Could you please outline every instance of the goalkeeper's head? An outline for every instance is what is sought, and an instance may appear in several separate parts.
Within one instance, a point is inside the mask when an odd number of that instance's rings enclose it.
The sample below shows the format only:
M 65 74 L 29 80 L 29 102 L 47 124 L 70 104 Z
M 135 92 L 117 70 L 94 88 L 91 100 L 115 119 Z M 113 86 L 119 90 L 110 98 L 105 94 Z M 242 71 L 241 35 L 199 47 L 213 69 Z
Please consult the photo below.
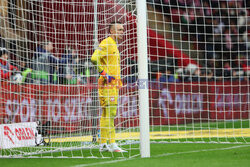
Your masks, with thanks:
M 0 46 L 0 59 L 4 60 L 5 61 L 9 60 L 8 59 L 8 50 L 5 48 L 1 48 Z
M 111 37 L 115 40 L 121 40 L 123 38 L 124 28 L 122 23 L 118 21 L 114 21 L 110 23 L 109 28 L 109 32 Z

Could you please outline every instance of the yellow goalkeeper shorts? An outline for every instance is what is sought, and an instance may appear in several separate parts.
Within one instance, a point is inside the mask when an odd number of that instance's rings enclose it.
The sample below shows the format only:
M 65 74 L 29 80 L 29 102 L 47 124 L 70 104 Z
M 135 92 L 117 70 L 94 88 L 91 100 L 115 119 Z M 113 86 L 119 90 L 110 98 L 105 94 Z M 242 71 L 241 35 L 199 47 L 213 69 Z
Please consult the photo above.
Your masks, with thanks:
M 98 80 L 98 88 L 99 98 L 101 106 L 102 106 L 117 105 L 118 103 L 118 101 L 119 89 L 117 85 L 117 81 L 116 80 L 112 80 L 109 84 L 107 84 L 105 78 L 101 76 Z

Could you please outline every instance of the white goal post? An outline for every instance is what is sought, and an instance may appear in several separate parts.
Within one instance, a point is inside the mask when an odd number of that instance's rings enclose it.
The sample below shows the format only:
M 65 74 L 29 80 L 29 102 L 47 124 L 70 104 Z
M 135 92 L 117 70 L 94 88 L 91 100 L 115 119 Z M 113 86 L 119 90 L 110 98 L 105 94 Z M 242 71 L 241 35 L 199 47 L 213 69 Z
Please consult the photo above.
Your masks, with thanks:
M 139 109 L 140 117 L 139 115 L 140 123 L 140 143 L 141 157 L 150 157 L 150 148 L 149 127 L 149 105 L 148 78 L 148 65 L 147 61 L 148 57 L 147 50 L 147 15 L 146 0 L 137 1 L 137 27 L 138 59 L 138 71 L 139 75 L 138 78 L 139 82 L 137 83 L 142 87 L 139 87 L 139 103 L 140 111 Z

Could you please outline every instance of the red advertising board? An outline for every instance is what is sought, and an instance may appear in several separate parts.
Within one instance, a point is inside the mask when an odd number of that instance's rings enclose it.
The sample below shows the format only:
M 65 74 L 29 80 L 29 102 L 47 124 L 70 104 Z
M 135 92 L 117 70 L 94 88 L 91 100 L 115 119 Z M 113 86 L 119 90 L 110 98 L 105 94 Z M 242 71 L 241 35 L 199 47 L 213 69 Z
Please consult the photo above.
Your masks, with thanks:
M 220 83 L 211 82 L 207 83 L 175 83 L 165 84 L 153 83 L 149 84 L 150 123 L 153 125 L 184 124 L 192 122 L 200 121 L 224 119 L 244 119 L 249 118 L 250 92 L 250 86 L 245 82 L 228 82 Z M 30 122 L 38 120 L 47 121 L 51 121 L 53 126 L 61 127 L 60 131 L 75 131 L 78 127 L 84 125 L 87 129 L 91 124 L 91 111 L 90 107 L 92 102 L 91 92 L 96 88 L 84 85 L 80 86 L 73 86 L 25 85 L 11 85 L 2 81 L 0 92 L 0 124 L 23 122 Z M 138 89 L 137 85 L 129 86 L 128 85 L 123 87 L 120 92 L 119 103 L 116 120 L 115 121 L 117 127 L 131 127 L 139 125 Z
M 246 82 L 241 82 L 237 81 L 239 82 L 227 82 L 210 85 L 209 90 L 209 112 L 210 118 L 211 120 L 226 119 L 224 120 L 233 119 L 244 119 L 249 118 L 250 100 L 250 85 Z
M 158 100 L 159 106 L 155 108 L 157 108 L 161 110 L 162 115 L 164 124 L 180 124 L 189 123 L 195 121 L 200 121 L 208 118 L 208 87 L 204 85 L 184 83 L 179 83 L 177 84 L 173 83 L 171 84 L 165 85 L 162 89 L 158 90 L 160 92 Z

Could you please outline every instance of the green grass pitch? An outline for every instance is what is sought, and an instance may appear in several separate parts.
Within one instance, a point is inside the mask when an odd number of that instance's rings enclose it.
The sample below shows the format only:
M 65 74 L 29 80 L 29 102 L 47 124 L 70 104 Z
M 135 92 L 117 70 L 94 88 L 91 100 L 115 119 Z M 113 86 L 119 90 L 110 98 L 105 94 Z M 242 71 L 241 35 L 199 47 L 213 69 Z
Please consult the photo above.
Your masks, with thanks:
M 169 167 L 178 167 L 182 166 L 199 167 L 245 167 L 249 166 L 250 162 L 250 144 L 211 144 L 183 143 L 178 144 L 151 144 L 151 158 L 142 158 L 138 157 L 130 158 L 126 158 L 126 154 L 124 158 L 118 158 L 122 156 L 116 154 L 114 158 L 92 159 L 93 158 L 75 159 L 62 159 L 58 158 L 54 159 L 42 159 L 38 158 L 26 159 L 0 159 L 0 166 L 5 167 L 60 167 L 80 167 L 91 166 L 114 167 Z
M 101 155 L 97 149 L 91 150 L 91 153 L 99 158 L 60 158 L 60 156 L 69 156 L 73 154 L 75 156 L 80 155 L 84 155 L 87 157 L 91 156 L 89 149 L 84 150 L 68 151 L 53 153 L 54 156 L 59 158 L 28 158 L 0 159 L 0 167 L 50 167 L 81 167 L 90 166 L 113 167 L 190 167 L 245 167 L 250 166 L 250 138 L 248 137 L 243 138 L 214 138 L 180 139 L 176 139 L 180 143 L 159 143 L 151 144 L 151 158 L 141 158 L 139 154 L 139 149 L 132 150 L 127 153 L 122 154 L 120 153 L 104 153 Z M 206 124 L 207 123 L 188 125 L 183 127 L 179 126 L 177 127 L 171 126 L 161 127 L 159 128 L 163 131 L 189 130 L 212 129 L 250 129 L 249 120 L 237 121 L 217 122 Z M 205 143 L 213 141 L 222 142 L 228 142 L 226 143 Z M 154 127 L 151 131 L 158 131 L 159 127 Z M 169 141 L 174 142 L 175 139 L 166 140 L 163 141 Z M 43 156 L 51 156 L 51 152 L 50 154 L 43 154 Z M 205 142 L 203 143 L 188 143 L 191 142 L 200 142 Z M 135 145 L 135 149 L 139 147 L 138 145 Z M 122 146 L 125 148 L 129 146 Z M 107 158 L 100 158 L 103 156 Z

